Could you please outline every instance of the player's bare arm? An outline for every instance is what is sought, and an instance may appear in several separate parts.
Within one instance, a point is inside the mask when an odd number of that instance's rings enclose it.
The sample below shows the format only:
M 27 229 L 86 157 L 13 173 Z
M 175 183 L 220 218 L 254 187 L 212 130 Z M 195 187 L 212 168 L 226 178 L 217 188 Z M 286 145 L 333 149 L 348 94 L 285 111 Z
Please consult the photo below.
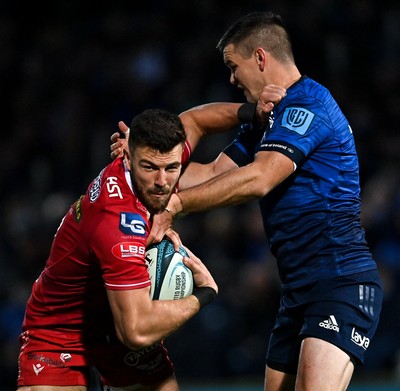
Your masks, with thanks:
M 244 103 L 213 102 L 193 107 L 181 113 L 180 117 L 184 125 L 191 148 L 194 150 L 203 136 L 224 132 L 229 130 L 238 125 L 239 125 L 238 110 Z M 268 119 L 268 115 L 286 94 L 286 89 L 277 85 L 271 84 L 264 87 L 257 105 L 256 114 L 259 121 L 264 122 Z M 113 133 L 110 138 L 111 143 L 110 148 L 111 151 L 110 156 L 112 160 L 128 152 L 127 143 L 127 139 L 129 135 L 129 128 L 123 121 L 119 121 L 118 125 L 120 132 Z M 125 138 L 121 137 L 121 134 L 125 136 Z
M 215 177 L 208 181 L 201 184 L 173 194 L 167 207 L 168 212 L 164 212 L 158 215 L 154 222 L 148 239 L 148 243 L 160 241 L 171 226 L 173 222 L 173 218 L 180 213 L 199 212 L 218 207 L 233 205 L 260 198 L 264 196 L 293 173 L 293 161 L 279 152 L 269 151 L 261 151 L 256 154 L 255 161 L 249 165 L 233 169 Z M 180 243 L 172 238 L 176 250 L 179 248 Z
M 115 326 L 118 338 L 126 345 L 132 349 L 139 349 L 153 344 L 162 340 L 174 332 L 197 313 L 201 307 L 199 300 L 194 294 L 179 300 L 156 300 L 152 301 L 150 298 L 150 287 L 140 289 L 119 291 L 115 290 L 107 290 L 108 297 L 114 318 Z M 217 293 L 218 287 L 212 276 L 204 264 L 190 250 L 186 249 L 191 257 L 184 257 L 184 263 L 192 270 L 195 286 L 198 288 L 211 288 Z
M 210 135 L 224 132 L 231 129 L 239 124 L 237 112 L 242 103 L 215 102 L 196 106 L 183 112 L 179 115 L 187 133 L 187 139 L 192 149 L 195 149 L 203 135 Z M 127 141 L 129 130 L 128 126 L 121 120 L 118 124 L 120 132 L 113 133 L 110 138 L 111 143 L 110 148 L 111 151 L 110 156 L 112 160 L 124 154 L 128 152 Z M 125 138 L 120 137 L 122 132 Z
M 183 190 L 204 182 L 218 175 L 238 167 L 234 161 L 228 157 L 225 153 L 222 152 L 213 162 L 207 164 L 203 164 L 195 162 L 190 163 L 181 177 L 179 181 L 179 189 Z M 170 212 L 169 208 L 166 209 L 168 210 L 153 216 L 153 228 L 147 240 L 147 245 L 154 243 L 160 242 L 164 236 L 168 236 L 173 243 L 177 251 L 182 244 L 179 234 L 176 231 L 172 229 L 173 217 Z
M 247 165 L 230 171 L 216 177 L 204 183 L 180 192 L 178 197 L 175 193 L 171 198 L 168 208 L 173 216 L 182 212 L 188 213 L 207 210 L 212 208 L 239 204 L 254 199 L 260 198 L 264 196 L 293 173 L 293 161 L 279 152 L 269 151 L 261 151 L 256 154 L 254 162 Z
M 225 132 L 239 125 L 238 110 L 242 105 L 241 103 L 214 102 L 196 106 L 181 113 L 179 116 L 184 126 L 188 140 L 193 150 L 196 148 L 201 138 L 206 135 L 210 135 Z
M 213 161 L 207 164 L 204 164 L 196 162 L 190 162 L 190 163 L 183 174 L 179 180 L 179 189 L 183 190 L 193 186 L 197 185 L 225 172 L 229 171 L 239 166 L 229 157 L 225 153 L 221 152 L 217 158 Z

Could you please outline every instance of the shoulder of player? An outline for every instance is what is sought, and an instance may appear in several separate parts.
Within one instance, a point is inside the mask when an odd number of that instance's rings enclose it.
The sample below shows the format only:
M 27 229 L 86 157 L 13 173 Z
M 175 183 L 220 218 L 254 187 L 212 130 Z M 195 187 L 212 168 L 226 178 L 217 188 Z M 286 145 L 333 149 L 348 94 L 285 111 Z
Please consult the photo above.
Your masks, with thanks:
M 288 94 L 277 107 L 273 110 L 274 120 L 276 120 L 281 117 L 286 118 L 290 118 L 295 117 L 299 118 L 307 116 L 314 118 L 314 122 L 318 117 L 322 120 L 331 116 L 334 108 L 337 105 L 328 89 L 313 81 L 307 85 L 299 85 L 292 90 L 288 90 Z
M 132 198 L 136 198 L 135 197 L 129 182 L 130 180 L 129 172 L 126 170 L 122 159 L 118 158 L 103 169 L 92 182 L 88 188 L 87 192 L 88 200 L 91 204 L 96 204 L 103 207 L 108 206 L 121 205 L 128 204 L 132 205 Z

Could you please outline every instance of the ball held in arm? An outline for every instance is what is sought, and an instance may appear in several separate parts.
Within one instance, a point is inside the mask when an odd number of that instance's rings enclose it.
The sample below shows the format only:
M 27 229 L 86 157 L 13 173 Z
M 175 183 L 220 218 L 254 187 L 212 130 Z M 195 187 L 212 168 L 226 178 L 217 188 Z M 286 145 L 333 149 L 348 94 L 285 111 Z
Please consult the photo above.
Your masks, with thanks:
M 184 298 L 192 294 L 194 285 L 193 276 L 192 272 L 183 262 L 183 256 L 190 256 L 182 246 L 178 253 L 174 248 L 173 244 L 169 239 L 164 239 L 159 243 L 153 244 L 148 247 L 146 253 L 146 260 L 148 263 L 148 271 L 150 276 L 151 282 L 150 298 L 153 300 L 175 300 Z

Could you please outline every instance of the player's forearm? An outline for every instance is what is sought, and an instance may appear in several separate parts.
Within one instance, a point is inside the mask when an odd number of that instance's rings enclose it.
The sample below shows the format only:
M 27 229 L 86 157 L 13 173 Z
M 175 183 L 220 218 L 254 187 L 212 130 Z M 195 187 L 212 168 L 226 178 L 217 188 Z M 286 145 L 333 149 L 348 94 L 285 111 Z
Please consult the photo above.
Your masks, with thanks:
M 213 171 L 214 163 L 203 164 L 195 162 L 191 162 L 188 166 L 183 174 L 179 180 L 179 189 L 182 190 L 186 189 L 204 182 L 210 179 L 215 176 Z
M 265 193 L 264 187 L 258 186 L 261 182 L 257 180 L 258 176 L 248 166 L 239 168 L 231 170 L 201 184 L 179 192 L 178 195 L 174 194 L 168 206 L 174 216 L 181 212 L 187 213 L 204 211 L 213 208 L 234 205 L 262 197 Z
M 239 107 L 243 105 L 240 103 L 214 102 L 194 107 L 184 112 L 179 115 L 188 136 L 188 139 L 193 149 L 195 148 L 202 136 L 215 134 L 227 131 L 239 125 L 239 120 L 237 115 Z
M 179 115 L 183 123 L 188 123 L 196 126 L 202 129 L 205 134 L 217 133 L 231 128 L 239 124 L 238 114 L 238 110 L 243 104 L 241 103 L 215 102 L 196 106 L 183 112 Z
M 135 322 L 126 320 L 124 328 L 118 334 L 121 341 L 130 348 L 135 350 L 150 346 L 164 339 L 176 331 L 200 310 L 200 305 L 198 300 L 195 296 L 191 295 L 183 299 L 175 300 L 171 306 L 171 301 L 156 300 L 151 302 L 148 311 L 141 311 L 140 315 L 136 318 Z
M 197 186 L 192 187 L 172 195 L 168 208 L 173 216 L 181 212 L 186 213 L 204 211 L 213 208 L 234 205 L 255 199 L 263 197 L 293 173 L 293 161 L 279 152 L 259 152 L 256 157 L 254 162 L 242 167 L 236 168 L 215 177 L 208 181 Z
M 223 152 L 221 152 L 215 160 L 207 164 L 203 164 L 195 162 L 191 162 L 186 169 L 184 173 L 181 177 L 179 183 L 179 189 L 183 190 L 188 188 L 205 182 L 214 177 L 223 173 L 231 170 L 238 167 L 236 163 Z

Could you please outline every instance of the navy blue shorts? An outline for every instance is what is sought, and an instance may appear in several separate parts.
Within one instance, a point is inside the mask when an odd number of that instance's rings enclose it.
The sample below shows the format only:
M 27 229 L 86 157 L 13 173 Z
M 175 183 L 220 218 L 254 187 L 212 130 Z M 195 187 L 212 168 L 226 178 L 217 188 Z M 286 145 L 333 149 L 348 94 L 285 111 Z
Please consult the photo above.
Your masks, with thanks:
M 313 337 L 328 341 L 346 352 L 355 364 L 363 364 L 365 353 L 376 330 L 379 320 L 383 297 L 381 282 L 377 270 L 372 270 L 367 272 L 318 281 L 312 284 L 292 290 L 283 290 L 279 309 L 274 327 L 271 333 L 267 356 L 267 365 L 271 368 L 287 373 L 295 374 L 297 370 L 301 341 L 307 337 Z

